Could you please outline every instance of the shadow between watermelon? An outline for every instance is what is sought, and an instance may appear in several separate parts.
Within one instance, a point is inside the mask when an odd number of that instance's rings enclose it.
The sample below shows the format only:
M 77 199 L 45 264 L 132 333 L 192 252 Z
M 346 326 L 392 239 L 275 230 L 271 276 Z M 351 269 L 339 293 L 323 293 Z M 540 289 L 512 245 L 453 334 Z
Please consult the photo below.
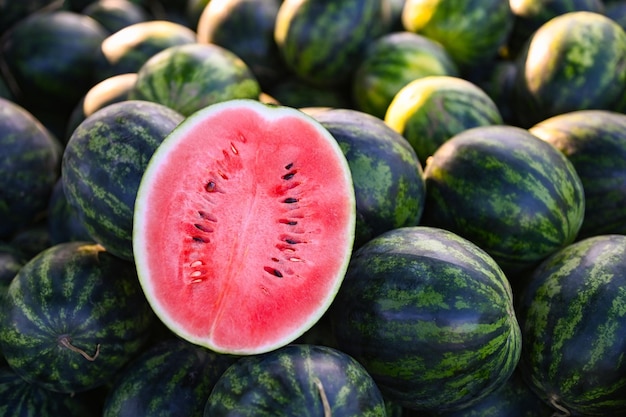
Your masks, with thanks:
M 208 106 L 190 116 L 165 139 L 153 155 L 141 181 L 135 206 L 133 244 L 139 278 L 148 299 L 159 318 L 180 337 L 218 352 L 243 355 L 266 352 L 290 343 L 315 324 L 331 304 L 342 282 L 353 247 L 356 214 L 354 190 L 348 164 L 336 140 L 321 124 L 299 110 L 284 106 L 268 106 L 255 100 L 237 99 Z

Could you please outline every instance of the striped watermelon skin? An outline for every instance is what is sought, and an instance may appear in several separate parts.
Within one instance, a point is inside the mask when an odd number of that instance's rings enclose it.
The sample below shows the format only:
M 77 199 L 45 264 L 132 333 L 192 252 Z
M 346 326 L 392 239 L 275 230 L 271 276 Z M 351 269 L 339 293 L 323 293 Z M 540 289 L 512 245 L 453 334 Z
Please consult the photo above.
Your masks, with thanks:
M 52 246 L 33 258 L 21 268 L 7 290 L 0 316 L 0 347 L 9 366 L 24 379 L 51 391 L 67 393 L 86 391 L 106 384 L 133 357 L 142 349 L 156 320 L 142 292 L 133 263 L 122 260 L 105 251 L 102 246 L 91 242 L 69 242 Z M 75 351 L 64 342 L 83 352 Z
M 583 184 L 572 164 L 558 149 L 521 128 L 505 125 L 477 127 L 457 134 L 441 146 L 427 163 L 424 173 L 427 192 L 422 224 L 448 229 L 472 241 L 492 256 L 510 278 L 534 266 L 546 257 L 575 240 L 583 220 L 585 208 Z
M 49 197 L 58 178 L 62 150 L 60 144 L 49 130 L 44 127 L 34 115 L 21 106 L 9 100 L 0 98 L 0 217 L 0 240 L 7 240 L 19 230 L 34 224 L 37 218 L 45 211 Z
M 102 417 L 131 417 L 157 415 L 168 416 L 202 417 L 206 401 L 217 380 L 228 367 L 236 361 L 237 357 L 219 354 L 177 338 L 170 338 L 161 341 L 146 350 L 129 364 L 111 385 L 104 403 Z
M 613 20 L 599 13 L 579 11 L 564 14 L 556 17 L 547 22 L 536 31 L 516 60 L 518 69 L 513 94 L 514 111 L 516 116 L 516 124 L 523 127 L 529 127 L 552 116 L 577 110 L 600 109 L 618 111 L 626 110 L 626 31 Z
M 482 89 L 472 82 L 459 77 L 443 75 L 435 75 L 416 79 L 405 85 L 393 98 L 384 117 L 385 122 L 409 141 L 415 150 L 420 160 L 424 163 L 443 143 L 456 134 L 471 128 L 481 126 L 498 125 L 504 123 L 497 104 Z
M 4 416 L 31 417 L 96 417 L 100 416 L 99 409 L 86 394 L 61 393 L 53 392 L 34 384 L 29 383 L 7 366 L 2 366 L 0 370 L 0 415 Z
M 336 139 L 345 155 L 351 171 L 355 191 L 357 216 L 354 247 L 359 247 L 374 237 L 386 231 L 400 227 L 418 225 L 423 211 L 425 196 L 425 188 L 421 163 L 413 149 L 406 139 L 392 129 L 381 120 L 367 113 L 349 109 L 330 109 L 312 114 Z
M 338 85 L 347 82 L 368 44 L 374 39 L 390 30 L 391 24 L 391 12 L 388 0 L 286 0 L 281 4 L 276 17 L 274 38 L 281 56 L 288 69 L 299 77 L 317 85 Z
M 159 103 L 187 116 L 211 104 L 232 99 L 257 99 L 261 91 L 260 85 L 245 62 L 229 50 L 214 44 L 193 43 L 169 47 L 150 58 L 138 71 L 135 83 L 128 94 L 130 100 L 144 100 Z
M 406 0 L 401 16 L 403 27 L 406 31 L 420 33 L 438 42 L 444 46 L 462 71 L 473 67 L 477 67 L 497 57 L 500 47 L 504 45 L 513 27 L 513 15 L 508 1 L 496 0 L 468 0 L 461 2 L 453 0 Z
M 437 42 L 422 35 L 405 31 L 399 31 L 386 34 L 375 40 L 368 46 L 351 82 L 354 102 L 357 109 L 366 112 L 383 119 L 390 103 L 401 88 L 413 80 L 426 76 L 439 75 L 458 76 L 459 72 L 456 64 L 445 49 Z
M 626 235 L 599 235 L 571 244 L 544 261 L 531 275 L 525 288 L 519 293 L 518 314 L 522 330 L 523 350 L 520 366 L 524 376 L 536 393 L 564 415 L 605 416 L 626 415 L 626 363 L 622 360 L 626 343 L 626 293 Z
M 96 112 L 83 121 L 74 131 L 67 144 L 63 153 L 61 178 L 68 203 L 75 211 L 89 233 L 92 239 L 106 247 L 109 252 L 125 260 L 132 260 L 132 231 L 134 204 L 140 181 L 150 158 L 160 143 L 184 118 L 181 114 L 162 104 L 136 100 L 125 100 L 105 107 Z
M 378 388 L 372 378 L 361 364 L 345 353 L 330 347 L 304 344 L 292 344 L 264 354 L 243 357 L 228 368 L 217 381 L 206 403 L 204 417 L 236 416 L 240 417 L 269 416 L 320 416 L 349 417 L 353 416 L 374 417 L 386 417 L 386 404 Z M 330 407 L 327 413 L 325 406 Z
M 563 152 L 572 163 L 582 181 L 585 197 L 585 215 L 577 239 L 604 234 L 626 234 L 626 160 L 626 114 L 604 110 L 580 110 L 559 115 L 545 120 L 530 128 L 531 133 L 550 143 Z
M 511 376 L 519 360 L 521 346 L 520 331 L 514 312 L 511 287 L 502 271 L 491 257 L 472 243 L 446 230 L 419 226 L 391 230 L 373 239 L 354 253 L 344 281 L 331 310 L 330 319 L 338 348 L 352 356 L 365 366 L 387 398 L 411 410 L 434 412 L 450 411 L 469 406 L 497 389 Z

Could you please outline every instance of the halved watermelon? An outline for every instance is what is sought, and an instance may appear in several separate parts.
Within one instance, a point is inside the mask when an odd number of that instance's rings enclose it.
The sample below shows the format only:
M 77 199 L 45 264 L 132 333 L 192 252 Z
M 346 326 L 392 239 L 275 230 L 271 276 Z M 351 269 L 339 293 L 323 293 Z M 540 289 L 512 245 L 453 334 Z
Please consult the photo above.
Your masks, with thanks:
M 290 343 L 315 324 L 330 305 L 343 279 L 352 250 L 356 217 L 354 189 L 348 164 L 336 140 L 321 124 L 302 112 L 290 107 L 265 105 L 255 100 L 237 99 L 208 106 L 191 115 L 165 139 L 153 155 L 139 187 L 134 216 L 133 248 L 140 281 L 155 312 L 172 331 L 187 340 L 219 352 L 244 355 L 266 352 Z

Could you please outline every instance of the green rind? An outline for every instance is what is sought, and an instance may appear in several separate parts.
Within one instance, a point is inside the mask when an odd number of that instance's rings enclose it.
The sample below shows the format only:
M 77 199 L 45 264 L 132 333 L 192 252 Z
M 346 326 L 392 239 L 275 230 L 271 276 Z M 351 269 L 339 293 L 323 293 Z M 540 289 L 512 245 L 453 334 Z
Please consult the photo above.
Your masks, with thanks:
M 144 63 L 154 55 L 171 46 L 196 43 L 196 32 L 180 23 L 164 20 L 148 20 L 148 21 L 132 24 L 106 37 L 102 42 L 100 52 L 95 59 L 94 70 L 95 82 L 99 82 L 115 75 L 137 72 Z
M 386 416 L 384 400 L 376 384 L 361 364 L 343 352 L 332 348 L 313 345 L 289 345 L 268 353 L 244 357 L 229 367 L 220 377 L 207 401 L 204 413 L 204 417 L 219 417 L 224 416 L 253 417 L 265 415 L 298 416 L 303 417 L 329 415 L 336 417 L 382 417 Z M 331 414 L 325 414 L 323 397 L 327 400 Z
M 351 171 L 355 190 L 357 219 L 356 228 L 355 247 L 361 246 L 372 238 L 386 231 L 400 227 L 418 225 L 424 207 L 425 191 L 423 173 L 419 159 L 406 139 L 386 125 L 383 121 L 367 113 L 348 109 L 331 109 L 312 114 L 329 131 L 338 142 L 344 153 Z
M 460 68 L 462 70 L 483 65 L 485 60 L 489 61 L 496 57 L 500 48 L 505 44 L 513 26 L 513 15 L 510 8 L 509 2 L 498 0 L 467 0 L 462 2 L 446 0 L 433 1 L 429 0 L 406 0 L 402 15 L 403 27 L 409 31 L 419 33 L 442 44 Z M 425 19 L 423 15 L 428 15 L 433 14 Z
M 114 33 L 124 28 L 133 24 L 147 21 L 153 18 L 144 7 L 130 0 L 118 1 L 109 1 L 101 0 L 92 2 L 80 11 L 81 13 L 92 18 L 102 25 L 103 28 L 110 34 Z
M 197 38 L 200 43 L 213 43 L 231 51 L 244 61 L 261 85 L 265 90 L 283 77 L 287 71 L 281 57 L 274 39 L 275 20 L 282 0 L 217 0 L 208 2 L 199 19 L 197 26 Z
M 490 256 L 469 241 L 442 229 L 419 226 L 395 229 L 376 237 L 355 252 L 344 281 L 333 305 L 330 316 L 338 348 L 357 359 L 370 373 L 385 396 L 409 409 L 421 411 L 436 411 L 453 410 L 468 406 L 493 392 L 510 377 L 518 362 L 521 347 L 520 332 L 514 312 L 511 288 L 502 271 Z
M 34 13 L 21 20 L 0 38 L 0 68 L 18 102 L 31 111 L 35 108 L 49 108 L 68 114 L 93 83 L 92 71 L 95 63 L 95 57 L 106 34 L 104 28 L 90 17 L 65 10 L 55 10 L 48 12 Z
M 521 0 L 521 1 L 510 2 L 512 11 L 514 15 L 514 25 L 508 41 L 508 45 L 514 53 L 518 52 L 538 28 L 551 19 L 566 13 L 578 11 L 586 11 L 599 13 L 603 13 L 606 8 L 602 0 L 564 0 L 554 1 L 532 0 Z
M 402 87 L 414 80 L 426 76 L 438 75 L 459 76 L 457 66 L 442 45 L 431 39 L 418 34 L 406 31 L 400 31 L 383 35 L 369 44 L 357 68 L 351 83 L 354 102 L 357 109 L 371 114 L 382 119 L 385 115 L 387 109 L 393 98 Z
M 523 352 L 520 366 L 525 378 L 537 393 L 547 402 L 572 415 L 599 416 L 616 416 L 626 414 L 626 364 L 623 359 L 626 340 L 626 235 L 602 235 L 585 239 L 566 247 L 544 261 L 530 276 L 526 287 L 519 294 L 518 312 L 523 338 Z
M 107 252 L 99 245 L 89 242 L 71 242 L 52 246 L 33 258 L 22 267 L 8 288 L 0 317 L 0 347 L 10 367 L 24 379 L 51 391 L 68 393 L 85 391 L 108 383 L 115 374 L 143 348 L 155 319 L 139 285 L 134 264 L 120 259 Z M 64 335 L 68 337 L 71 345 L 84 351 L 85 356 L 59 344 Z
M 384 117 L 385 122 L 405 137 L 414 148 L 421 162 L 425 163 L 432 154 L 445 142 L 453 136 L 468 129 L 480 126 L 499 125 L 503 122 L 498 106 L 482 89 L 472 82 L 459 77 L 443 76 L 428 76 L 412 81 L 399 90 L 391 102 Z
M 98 417 L 100 413 L 87 396 L 53 392 L 39 386 L 29 383 L 12 370 L 6 366 L 0 368 L 0 415 L 4 416 L 27 417 Z
M 511 126 L 487 126 L 469 129 L 456 135 L 439 148 L 428 162 L 424 172 L 427 192 L 422 224 L 448 229 L 472 241 L 491 255 L 513 280 L 513 275 L 535 265 L 546 257 L 574 241 L 583 221 L 585 206 L 583 185 L 572 164 L 558 149 L 523 129 Z
M 543 121 L 530 128 L 530 132 L 560 149 L 572 163 L 582 182 L 585 196 L 585 216 L 577 239 L 604 234 L 626 234 L 626 160 L 626 114 L 602 110 L 582 110 L 558 115 Z
M 552 116 L 577 110 L 598 109 L 621 111 L 626 108 L 624 100 L 626 92 L 626 32 L 614 21 L 598 13 L 581 11 L 568 13 L 555 17 L 540 27 L 535 33 L 516 61 L 518 67 L 513 100 L 517 123 L 523 127 L 529 127 Z
M 144 100 L 159 103 L 187 116 L 207 106 L 218 102 L 235 99 L 258 99 L 261 92 L 260 85 L 244 61 L 230 51 L 218 45 L 193 43 L 184 45 L 173 46 L 152 56 L 138 71 L 136 80 L 128 95 L 130 100 Z
M 387 0 L 322 0 L 287 0 L 282 3 L 276 18 L 274 37 L 285 65 L 296 75 L 316 85 L 337 85 L 347 82 L 364 50 L 371 41 L 390 30 L 391 21 L 390 6 Z
M 75 211 L 94 240 L 106 247 L 108 251 L 126 260 L 132 260 L 132 230 L 135 199 L 141 178 L 153 153 L 163 140 L 184 118 L 179 113 L 161 104 L 136 100 L 126 100 L 105 107 L 90 116 L 75 129 L 66 146 L 62 162 L 62 179 L 66 197 L 70 205 Z
M 20 229 L 31 225 L 46 209 L 51 192 L 58 177 L 61 157 L 61 145 L 51 133 L 28 111 L 14 102 L 0 98 L 0 220 L 0 239 L 8 239 Z
M 213 387 L 220 376 L 237 358 L 219 354 L 177 338 L 164 340 L 149 348 L 130 363 L 111 385 L 104 403 L 102 417 L 172 416 L 202 417 L 206 401 Z

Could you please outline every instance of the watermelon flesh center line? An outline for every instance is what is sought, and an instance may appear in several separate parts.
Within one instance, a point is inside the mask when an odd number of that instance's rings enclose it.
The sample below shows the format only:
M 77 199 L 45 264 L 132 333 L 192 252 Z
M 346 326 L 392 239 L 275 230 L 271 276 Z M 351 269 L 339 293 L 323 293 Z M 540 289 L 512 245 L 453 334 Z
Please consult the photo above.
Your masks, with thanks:
M 353 239 L 353 193 L 347 165 L 337 163 L 337 154 L 328 152 L 328 145 L 313 126 L 300 118 L 283 115 L 271 120 L 249 109 L 232 108 L 183 129 L 184 140 L 171 147 L 158 162 L 158 175 L 152 177 L 148 190 L 159 190 L 148 199 L 149 209 L 142 214 L 142 230 L 149 276 L 149 298 L 157 301 L 156 311 L 172 329 L 180 329 L 187 338 L 215 349 L 232 352 L 268 349 L 294 338 L 317 321 L 332 300 L 343 278 Z

